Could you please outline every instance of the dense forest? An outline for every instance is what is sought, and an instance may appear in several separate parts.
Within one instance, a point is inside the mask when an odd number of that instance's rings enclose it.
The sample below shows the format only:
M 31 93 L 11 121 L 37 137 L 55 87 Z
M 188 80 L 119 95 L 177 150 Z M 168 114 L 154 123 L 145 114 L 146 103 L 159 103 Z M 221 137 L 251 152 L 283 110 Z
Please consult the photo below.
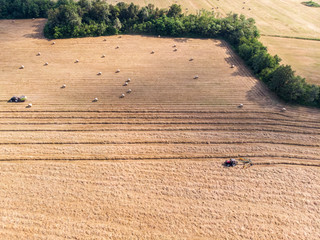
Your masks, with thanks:
M 35 18 L 47 18 L 47 13 L 49 9 L 53 9 L 56 5 L 55 6 L 55 1 L 49 0 L 0 0 L 0 19 L 12 19 Z
M 214 12 L 200 11 L 196 14 L 187 15 L 182 13 L 181 5 L 174 4 L 168 9 L 160 9 L 151 4 L 141 8 L 137 5 L 120 2 L 115 5 L 110 5 L 101 0 L 80 0 L 76 2 L 72 0 L 60 0 L 56 1 L 46 0 L 0 0 L 0 18 L 22 18 L 47 17 L 48 21 L 43 32 L 47 38 L 68 38 L 120 34 L 144 34 L 181 37 L 191 37 L 220 38 L 226 40 L 252 70 L 259 79 L 265 82 L 267 86 L 281 98 L 288 102 L 320 107 L 320 87 L 306 83 L 305 79 L 296 75 L 290 66 L 279 65 L 281 60 L 277 55 L 272 56 L 267 52 L 267 48 L 258 40 L 259 34 L 254 19 L 231 13 L 225 18 L 216 18 Z

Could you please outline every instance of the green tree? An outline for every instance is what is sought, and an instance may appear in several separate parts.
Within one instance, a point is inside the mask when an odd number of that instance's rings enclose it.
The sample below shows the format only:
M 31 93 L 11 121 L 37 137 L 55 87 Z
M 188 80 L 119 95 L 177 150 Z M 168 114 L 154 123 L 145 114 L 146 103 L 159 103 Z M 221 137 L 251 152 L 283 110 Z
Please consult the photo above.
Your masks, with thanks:
M 320 87 L 313 84 L 312 85 L 308 84 L 305 84 L 304 89 L 305 87 L 305 91 L 302 97 L 302 103 L 308 105 L 316 105 L 316 103 L 319 98 L 320 101 Z
M 281 88 L 279 89 L 279 93 L 278 95 L 283 99 L 287 101 L 294 102 L 300 102 L 302 101 L 302 97 L 305 93 L 305 81 L 299 76 L 294 76 L 286 80 L 285 85 Z
M 179 17 L 183 14 L 181 14 L 182 12 L 181 5 L 174 4 L 172 5 L 171 5 L 167 14 L 168 17 Z
M 143 22 L 147 20 L 149 16 L 149 12 L 147 8 L 145 7 L 144 7 L 140 10 L 139 14 L 139 18 L 141 22 Z
M 281 59 L 277 56 L 277 55 L 273 57 L 267 51 L 263 50 L 257 53 L 250 59 L 249 63 L 251 66 L 254 72 L 254 73 L 259 74 L 264 69 L 269 68 L 271 69 L 276 67 L 279 63 Z
M 287 66 L 282 65 L 276 69 L 272 74 L 269 81 L 267 83 L 270 89 L 276 93 L 280 93 L 281 89 L 284 88 L 287 82 L 294 77 L 294 72 L 291 67 L 292 66 L 286 65 Z
M 122 27 L 121 20 L 120 22 L 119 18 L 117 18 L 114 20 L 114 24 L 113 27 L 117 30 L 119 31 Z
M 105 23 L 109 22 L 109 8 L 108 4 L 104 1 L 98 0 L 94 0 L 96 1 L 92 2 L 92 7 L 89 12 L 88 14 L 90 19 L 98 23 L 100 23 L 104 22 Z
M 89 22 L 89 17 L 88 15 L 91 10 L 92 6 L 92 2 L 89 0 L 79 0 L 78 3 L 79 8 L 80 6 L 79 11 L 79 16 L 86 19 L 85 22 Z

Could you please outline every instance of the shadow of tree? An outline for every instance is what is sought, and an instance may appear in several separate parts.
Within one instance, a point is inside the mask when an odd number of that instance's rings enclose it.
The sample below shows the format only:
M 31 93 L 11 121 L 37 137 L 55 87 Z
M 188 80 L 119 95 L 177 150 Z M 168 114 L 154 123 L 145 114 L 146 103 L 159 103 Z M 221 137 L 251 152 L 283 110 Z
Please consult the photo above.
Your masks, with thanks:
M 33 21 L 35 21 L 35 24 L 32 25 L 33 31 L 32 33 L 24 34 L 23 37 L 27 38 L 38 39 L 42 39 L 46 38 L 44 36 L 43 30 L 45 25 L 47 21 L 48 20 L 40 19 L 42 20 L 38 19 Z
M 248 81 L 252 81 L 252 77 L 258 80 L 246 94 L 246 100 L 253 102 L 257 104 L 262 108 L 267 108 L 274 107 L 278 108 L 283 106 L 285 103 L 278 98 L 274 93 L 269 90 L 265 83 L 260 80 L 259 81 L 242 59 L 232 50 L 228 43 L 223 40 L 216 40 L 216 46 L 220 47 L 224 49 L 227 56 L 224 59 L 229 66 L 235 65 L 234 70 L 231 74 L 233 76 L 245 77 L 248 78 Z
M 262 108 L 267 108 L 269 109 L 270 107 L 280 109 L 286 105 L 288 105 L 283 101 L 274 93 L 267 87 L 265 83 L 260 80 L 257 80 L 256 84 L 248 91 L 247 90 L 246 99 L 249 101 L 255 102 L 257 104 Z
M 175 42 L 182 43 L 186 43 L 191 39 L 187 38 L 175 38 L 173 39 Z

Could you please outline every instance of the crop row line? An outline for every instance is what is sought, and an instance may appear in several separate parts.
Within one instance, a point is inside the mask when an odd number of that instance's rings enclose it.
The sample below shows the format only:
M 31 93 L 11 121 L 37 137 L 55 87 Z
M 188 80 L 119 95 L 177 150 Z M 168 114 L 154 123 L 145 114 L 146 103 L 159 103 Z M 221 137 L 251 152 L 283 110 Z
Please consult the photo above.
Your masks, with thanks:
M 232 123 L 226 122 L 55 122 L 35 123 L 25 122 L 21 123 L 17 122 L 9 122 L 1 123 L 0 121 L 0 125 L 243 125 L 241 126 L 246 125 L 269 126 L 275 126 L 294 127 L 305 128 L 316 129 L 320 129 L 320 127 L 315 126 L 299 125 L 278 123 L 274 123 L 252 122 L 230 122 Z
M 262 155 L 254 154 L 233 155 L 214 155 L 192 156 L 171 156 L 149 157 L 131 157 L 133 156 L 127 157 L 123 156 L 119 157 L 108 157 L 86 158 L 34 158 L 36 157 L 28 158 L 16 158 L 0 159 L 1 162 L 10 161 L 126 161 L 149 160 L 153 161 L 158 160 L 198 160 L 221 159 L 225 159 L 242 157 L 243 158 L 265 158 L 263 159 L 271 158 L 269 159 L 275 158 L 279 158 L 292 159 L 301 160 L 320 161 L 320 158 L 297 155 L 275 154 L 260 154 Z M 257 162 L 256 165 L 260 165 L 267 164 L 271 165 L 274 162 Z M 316 165 L 320 167 L 320 163 Z M 277 163 L 281 165 L 281 162 Z M 309 163 L 304 163 L 307 164 Z
M 116 141 L 109 141 L 87 142 L 4 142 L 0 143 L 0 145 L 127 145 L 150 144 L 163 144 L 168 145 L 166 144 L 177 145 L 182 144 L 199 145 L 212 145 L 235 144 L 277 144 L 294 146 L 313 147 L 320 147 L 320 144 L 313 144 L 297 143 L 287 142 L 267 141 L 263 141 L 247 140 L 245 141 L 126 141 L 122 142 Z
M 248 131 L 252 132 L 256 131 L 263 132 L 274 132 L 278 133 L 299 134 L 316 135 L 320 135 L 320 133 L 300 131 L 293 131 L 274 129 L 247 128 L 240 129 L 232 128 L 152 128 L 148 129 L 144 128 L 129 129 L 125 128 L 119 128 L 115 129 L 0 129 L 0 132 L 107 132 L 105 131 L 112 132 L 117 132 L 121 131 L 126 132 L 142 132 L 155 131 L 162 132 L 169 131 L 167 132 L 178 131 L 214 131 L 212 132 L 218 131 L 241 132 L 245 131 L 248 132 Z

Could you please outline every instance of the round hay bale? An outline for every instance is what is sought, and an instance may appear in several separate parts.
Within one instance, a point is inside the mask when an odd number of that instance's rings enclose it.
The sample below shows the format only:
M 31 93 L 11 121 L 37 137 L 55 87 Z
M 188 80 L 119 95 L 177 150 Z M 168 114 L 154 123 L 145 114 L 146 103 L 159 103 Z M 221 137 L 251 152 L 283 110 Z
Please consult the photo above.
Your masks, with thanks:
M 231 68 L 234 68 L 236 66 L 233 64 L 232 63 Z
M 239 104 L 238 107 L 241 108 L 245 105 L 242 104 Z
M 54 43 L 56 42 L 52 42 L 52 45 L 56 44 Z
M 282 108 L 281 111 L 283 112 L 287 111 L 286 108 Z
M 43 65 L 47 66 L 48 64 L 48 62 L 44 62 L 46 63 Z
M 97 102 L 98 100 L 98 98 L 94 98 L 93 102 Z
M 156 52 L 152 51 L 151 50 L 151 54 L 154 54 Z
M 118 69 L 117 68 L 116 73 L 119 73 L 120 71 L 120 69 Z
M 32 107 L 32 103 L 29 103 L 27 106 L 27 108 L 31 108 Z
M 174 44 L 173 46 L 175 49 L 176 45 L 176 44 Z
M 127 93 L 131 93 L 133 91 L 130 89 L 128 89 Z
M 60 87 L 62 88 L 66 88 L 66 84 L 64 84 Z
M 125 86 L 129 85 L 128 84 L 128 82 L 126 82 L 122 85 Z
M 175 52 L 179 49 L 176 48 L 172 51 L 176 51 Z
M 119 49 L 119 46 L 116 46 L 116 49 Z
M 22 65 L 21 64 L 20 69 L 24 69 L 24 65 Z
M 103 39 L 103 41 L 108 41 L 105 39 Z
M 102 72 L 98 72 L 97 76 L 98 75 L 102 75 Z
M 40 56 L 42 54 L 39 52 L 38 51 L 37 56 Z
M 194 79 L 198 79 L 199 77 L 197 74 L 194 78 Z
M 158 39 L 159 38 L 162 36 L 158 35 Z
M 191 58 L 190 57 L 189 61 L 193 61 L 195 59 Z
M 76 58 L 75 63 L 78 63 L 80 61 L 77 59 Z
M 101 57 L 101 58 L 105 58 L 105 54 L 104 53 Z
M 131 80 L 129 77 L 126 81 L 126 82 L 130 82 Z
M 125 94 L 121 94 L 120 97 L 120 98 L 124 98 L 125 96 Z

